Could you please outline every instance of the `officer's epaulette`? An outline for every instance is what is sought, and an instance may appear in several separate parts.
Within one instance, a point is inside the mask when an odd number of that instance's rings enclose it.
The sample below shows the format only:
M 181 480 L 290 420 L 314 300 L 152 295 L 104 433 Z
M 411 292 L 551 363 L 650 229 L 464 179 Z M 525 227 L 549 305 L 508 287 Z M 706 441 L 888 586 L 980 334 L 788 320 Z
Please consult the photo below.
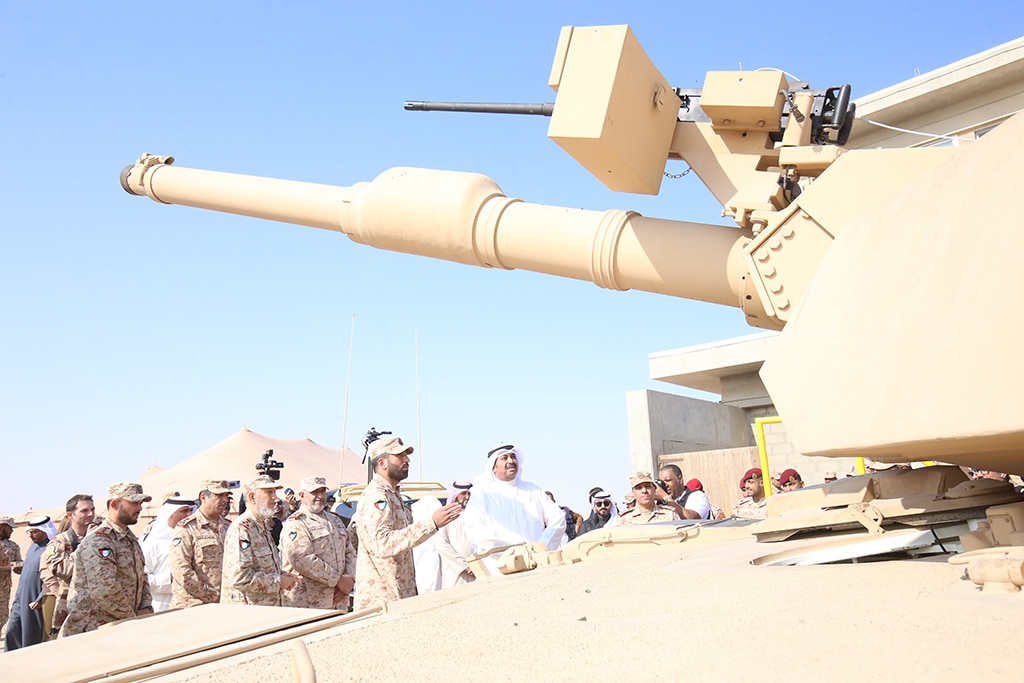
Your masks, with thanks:
M 244 520 L 239 522 L 239 526 L 242 528 L 246 529 L 248 531 L 250 528 L 249 524 L 247 520 Z
M 97 535 L 100 535 L 109 537 L 110 534 L 109 531 L 101 528 L 97 528 L 93 533 Z
M 177 526 L 182 527 L 186 526 L 189 522 L 197 520 L 197 513 L 193 513 L 180 521 Z

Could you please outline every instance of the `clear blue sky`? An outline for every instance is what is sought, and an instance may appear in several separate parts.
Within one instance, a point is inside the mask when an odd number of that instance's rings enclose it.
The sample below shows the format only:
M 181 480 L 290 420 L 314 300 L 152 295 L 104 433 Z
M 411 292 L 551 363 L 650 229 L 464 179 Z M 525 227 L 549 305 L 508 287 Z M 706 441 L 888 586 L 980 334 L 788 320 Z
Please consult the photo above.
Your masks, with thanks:
M 487 270 L 373 250 L 335 233 L 158 204 L 123 193 L 117 173 L 144 152 L 174 155 L 179 165 L 348 186 L 399 165 L 481 172 L 495 179 L 508 195 L 539 203 L 594 209 L 625 208 L 660 217 L 718 223 L 719 208 L 694 176 L 664 183 L 661 197 L 614 195 L 546 138 L 546 118 L 406 113 L 403 100 L 552 101 L 546 82 L 560 26 L 629 23 L 655 63 L 675 86 L 699 87 L 707 70 L 777 66 L 821 88 L 846 82 L 863 95 L 1018 37 L 1024 22 L 1021 2 L 940 3 L 818 3 L 802 16 L 790 6 L 758 3 L 526 2 L 504 5 L 473 3 L 4 3 L 0 8 L 0 317 L 0 459 L 0 512 L 55 506 L 79 490 L 104 495 L 107 483 L 136 478 L 151 464 L 170 466 L 226 438 L 244 424 L 267 435 L 341 445 L 351 323 L 356 318 L 346 443 L 356 450 L 367 427 L 387 428 L 418 445 L 414 329 L 418 329 L 421 413 L 423 476 L 447 482 L 482 472 L 485 452 L 499 440 L 513 440 L 526 454 L 525 475 L 579 509 L 594 484 L 625 494 L 629 455 L 624 393 L 634 389 L 673 390 L 648 379 L 647 354 L 753 332 L 733 309 L 634 292 L 620 293 L 539 274 Z

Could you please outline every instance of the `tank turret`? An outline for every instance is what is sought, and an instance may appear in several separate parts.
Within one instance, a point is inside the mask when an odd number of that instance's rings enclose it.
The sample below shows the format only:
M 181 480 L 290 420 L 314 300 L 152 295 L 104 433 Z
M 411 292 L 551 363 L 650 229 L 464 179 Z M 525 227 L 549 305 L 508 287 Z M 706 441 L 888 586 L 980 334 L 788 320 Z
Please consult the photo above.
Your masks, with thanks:
M 708 72 L 702 89 L 673 88 L 649 59 L 628 26 L 562 28 L 548 84 L 557 93 L 554 104 L 408 103 L 410 109 L 550 115 L 548 136 L 612 191 L 657 195 L 668 162 L 684 161 L 716 197 L 733 227 L 647 217 L 628 210 L 595 211 L 539 205 L 507 197 L 493 180 L 476 174 L 399 167 L 347 188 L 176 167 L 172 158 L 144 155 L 121 173 L 123 188 L 155 200 L 339 231 L 361 244 L 483 267 L 530 270 L 593 282 L 608 289 L 637 289 L 738 307 L 752 326 L 783 331 L 761 373 L 793 442 L 807 455 L 859 455 L 891 461 L 933 459 L 1017 473 L 1024 472 L 1024 432 L 1015 408 L 1024 362 L 1016 348 L 1023 329 L 1007 311 L 1021 294 L 1014 256 L 1024 249 L 1024 233 L 1015 229 L 1007 203 L 1022 172 L 1024 119 L 1017 116 L 971 146 L 861 150 L 844 148 L 856 113 L 849 84 L 817 90 L 778 71 Z

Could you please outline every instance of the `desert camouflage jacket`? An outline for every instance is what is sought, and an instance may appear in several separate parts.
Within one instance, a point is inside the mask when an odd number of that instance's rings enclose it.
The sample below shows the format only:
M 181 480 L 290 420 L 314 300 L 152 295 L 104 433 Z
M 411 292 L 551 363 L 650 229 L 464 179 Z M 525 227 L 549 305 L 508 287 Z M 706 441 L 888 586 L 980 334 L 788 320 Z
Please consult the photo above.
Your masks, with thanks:
M 200 510 L 181 521 L 173 531 L 169 549 L 172 589 L 171 609 L 218 602 L 220 597 L 224 543 L 230 523 L 223 516 L 210 521 Z
M 221 582 L 221 603 L 232 603 L 281 606 L 280 582 L 282 567 L 279 550 L 273 540 L 269 523 L 260 520 L 248 509 L 231 524 L 226 534 Z
M 399 489 L 393 487 L 376 473 L 361 495 L 353 520 L 357 528 L 358 547 L 355 592 L 355 607 L 359 609 L 412 596 L 417 594 L 412 548 L 436 533 L 437 527 L 430 518 L 414 523 L 411 511 L 403 505 Z
M 83 538 L 74 554 L 74 567 L 68 604 L 68 616 L 61 631 L 61 637 L 93 630 L 106 623 L 136 616 L 140 610 L 151 608 L 151 591 L 145 572 L 144 555 L 136 537 L 130 529 L 122 527 L 106 519 L 97 529 Z
M 337 515 L 326 510 L 320 514 L 315 514 L 302 507 L 284 522 L 281 539 L 284 569 L 302 576 L 302 580 L 285 593 L 283 601 L 289 606 L 328 609 L 334 608 L 334 588 L 342 575 L 354 576 L 356 572 L 356 552 L 350 541 L 343 520 Z

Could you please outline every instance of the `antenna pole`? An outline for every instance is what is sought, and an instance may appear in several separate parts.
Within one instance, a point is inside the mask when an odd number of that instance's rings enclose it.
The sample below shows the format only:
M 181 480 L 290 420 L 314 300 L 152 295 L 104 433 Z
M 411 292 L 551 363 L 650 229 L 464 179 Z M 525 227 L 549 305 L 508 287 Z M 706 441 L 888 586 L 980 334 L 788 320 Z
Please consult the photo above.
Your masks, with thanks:
M 419 363 L 418 346 L 418 324 L 414 324 L 415 365 L 416 383 L 416 401 L 417 423 L 417 448 L 420 452 L 419 463 L 419 480 L 423 482 L 423 460 L 421 419 L 420 400 Z
M 343 429 L 341 455 L 340 481 L 338 486 L 343 486 L 345 483 L 344 473 L 346 440 L 347 434 L 347 420 L 352 363 L 352 353 L 354 338 L 355 320 L 355 316 L 353 313 L 351 326 L 347 373 L 343 414 Z

